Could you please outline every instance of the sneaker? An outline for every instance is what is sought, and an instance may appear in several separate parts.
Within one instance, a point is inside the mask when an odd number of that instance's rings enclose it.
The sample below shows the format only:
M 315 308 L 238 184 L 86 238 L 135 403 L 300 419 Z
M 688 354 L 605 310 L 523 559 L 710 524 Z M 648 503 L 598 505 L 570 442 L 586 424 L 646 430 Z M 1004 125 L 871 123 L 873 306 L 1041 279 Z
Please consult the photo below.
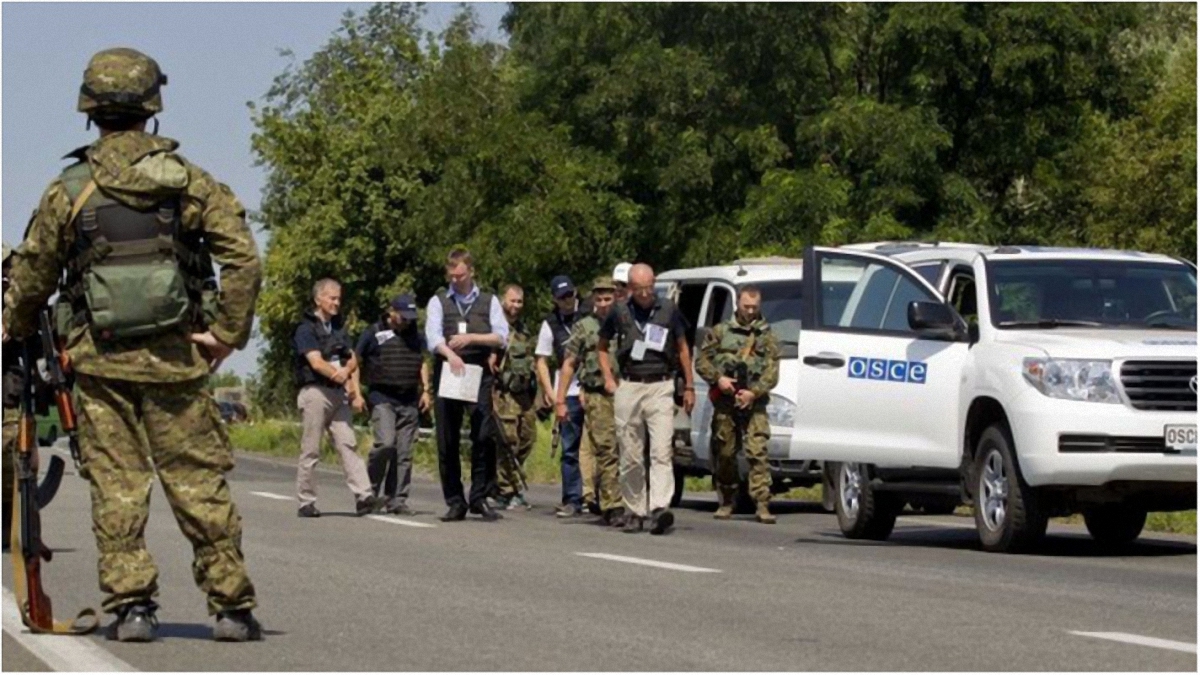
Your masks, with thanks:
M 213 632 L 213 639 L 217 641 L 232 642 L 258 641 L 263 639 L 261 626 L 249 609 L 224 611 L 218 613 Z
M 495 522 L 503 517 L 485 502 L 481 502 L 471 506 L 469 510 L 471 513 L 479 515 L 485 522 Z
M 526 510 L 532 509 L 532 505 L 527 500 L 523 493 L 518 493 L 513 496 L 508 507 L 511 510 L 519 508 L 523 508 Z
M 495 510 L 501 511 L 510 509 L 512 498 L 508 496 L 499 496 L 488 498 L 489 506 Z
M 316 518 L 321 516 L 321 512 L 317 508 L 314 502 L 301 507 L 297 513 L 298 517 L 305 518 Z
M 155 613 L 157 605 L 153 603 L 138 603 L 125 605 L 117 609 L 116 618 L 108 629 L 107 639 L 123 642 L 151 642 L 157 639 L 158 622 Z
M 447 513 L 440 517 L 441 522 L 452 522 L 465 520 L 468 510 L 465 504 L 458 503 L 449 507 Z
M 623 533 L 639 533 L 643 531 L 643 518 L 632 514 L 624 519 L 622 530 Z
M 651 516 L 652 520 L 652 527 L 650 531 L 651 535 L 662 535 L 668 533 L 674 522 L 674 517 L 672 512 L 668 509 L 659 509 Z
M 579 516 L 583 513 L 581 507 L 570 504 L 564 504 L 559 506 L 556 512 L 556 516 L 560 518 L 574 518 Z
M 380 500 L 373 496 L 367 496 L 356 501 L 356 516 L 364 516 L 375 512 L 380 505 Z

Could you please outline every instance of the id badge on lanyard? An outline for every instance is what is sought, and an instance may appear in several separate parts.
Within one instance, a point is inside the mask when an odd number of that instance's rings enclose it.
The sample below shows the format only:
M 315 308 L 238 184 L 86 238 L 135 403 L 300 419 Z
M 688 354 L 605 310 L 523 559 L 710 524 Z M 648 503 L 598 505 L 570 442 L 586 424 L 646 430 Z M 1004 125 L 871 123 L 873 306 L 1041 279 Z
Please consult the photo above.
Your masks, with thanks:
M 475 304 L 473 302 L 464 309 L 462 305 L 458 303 L 458 299 L 455 299 L 455 304 L 461 314 L 464 318 L 464 320 L 457 322 L 457 334 L 464 335 L 468 333 L 468 323 L 465 319 Z

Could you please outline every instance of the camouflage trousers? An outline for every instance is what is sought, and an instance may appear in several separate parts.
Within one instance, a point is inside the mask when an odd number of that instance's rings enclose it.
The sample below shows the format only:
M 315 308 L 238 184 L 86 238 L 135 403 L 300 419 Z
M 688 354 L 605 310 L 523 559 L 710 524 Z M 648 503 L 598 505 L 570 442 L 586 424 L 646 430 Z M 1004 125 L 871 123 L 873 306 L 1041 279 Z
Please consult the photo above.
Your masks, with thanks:
M 711 446 L 714 463 L 714 474 L 719 492 L 723 500 L 732 500 L 740 483 L 737 457 L 739 428 L 732 407 L 718 405 L 713 413 Z M 761 407 L 755 407 L 750 411 L 746 425 L 742 432 L 742 449 L 749 468 L 749 493 L 756 503 L 769 503 L 772 480 L 768 464 L 768 445 L 771 433 L 766 411 Z
M 14 494 L 14 483 L 16 471 L 15 453 L 19 424 L 19 410 L 12 408 L 3 408 L 3 476 L 3 524 L 4 532 L 9 532 L 13 510 Z M 6 539 L 3 545 L 8 546 L 10 542 Z
M 103 610 L 113 612 L 124 604 L 149 600 L 158 593 L 156 566 L 145 545 L 144 534 L 149 512 L 151 489 L 156 471 L 177 522 L 194 549 L 193 576 L 198 586 L 206 593 L 209 612 L 256 607 L 255 591 L 247 573 L 241 548 L 241 522 L 224 475 L 233 468 L 233 452 L 215 403 L 205 388 L 205 378 L 179 383 L 139 383 L 79 375 L 76 388 L 83 470 L 91 485 L 93 529 L 97 544 L 100 589 L 104 592 Z
M 522 398 L 496 388 L 494 396 L 494 403 L 505 441 L 505 447 L 497 447 L 497 484 L 499 495 L 505 497 L 511 497 L 523 491 L 524 463 L 532 452 L 536 439 L 537 427 L 537 419 L 533 404 L 532 395 Z
M 598 504 L 602 511 L 622 507 L 622 501 L 619 482 L 619 454 L 617 443 L 613 397 L 602 392 L 588 392 L 583 395 L 585 422 L 580 454 L 580 465 L 583 478 L 583 493 L 585 502 L 596 500 L 597 492 L 599 496 Z

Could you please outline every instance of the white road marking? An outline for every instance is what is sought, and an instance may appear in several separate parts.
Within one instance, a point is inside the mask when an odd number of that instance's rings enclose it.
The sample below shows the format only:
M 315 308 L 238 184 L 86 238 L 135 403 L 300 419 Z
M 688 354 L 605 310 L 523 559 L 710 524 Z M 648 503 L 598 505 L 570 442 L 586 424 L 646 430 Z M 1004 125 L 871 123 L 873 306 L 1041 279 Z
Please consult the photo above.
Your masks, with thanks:
M 437 525 L 399 518 L 393 516 L 375 515 L 368 515 L 367 518 L 374 520 L 411 527 L 420 528 L 436 528 Z
M 1072 635 L 1101 639 L 1169 650 L 1191 653 L 1197 653 L 1197 645 L 1190 643 L 1138 635 L 1118 632 L 1095 632 L 1069 631 Z
M 577 556 L 634 564 L 676 571 L 696 573 L 721 573 L 721 570 L 646 559 L 602 553 L 576 552 Z
M 286 501 L 293 501 L 292 497 L 267 492 L 253 491 L 249 494 L 265 498 Z
M 14 594 L 9 589 L 3 588 L 3 631 L 53 670 L 67 672 L 126 672 L 137 671 L 134 667 L 101 648 L 90 637 L 34 634 L 27 631 L 22 622 Z

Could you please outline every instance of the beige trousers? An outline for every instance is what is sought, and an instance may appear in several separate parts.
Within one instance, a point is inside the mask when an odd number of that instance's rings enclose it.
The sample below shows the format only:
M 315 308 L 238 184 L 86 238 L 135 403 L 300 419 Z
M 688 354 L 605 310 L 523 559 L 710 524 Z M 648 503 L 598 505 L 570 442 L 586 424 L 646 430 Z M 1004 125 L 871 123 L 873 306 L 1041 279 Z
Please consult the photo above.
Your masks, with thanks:
M 614 397 L 615 422 L 620 450 L 620 482 L 624 507 L 628 512 L 644 517 L 654 510 L 668 508 L 674 491 L 673 454 L 674 384 L 671 379 L 660 383 L 642 383 L 621 381 Z M 644 441 L 647 430 L 650 438 L 650 490 L 647 498 Z
M 321 439 L 327 429 L 333 446 L 339 456 L 348 487 L 359 501 L 372 495 L 371 487 L 364 460 L 357 453 L 355 436 L 351 425 L 352 413 L 344 390 L 314 385 L 309 385 L 302 388 L 298 396 L 298 406 L 302 415 L 302 436 L 297 478 L 297 495 L 301 507 L 316 502 L 315 468 L 319 460 Z

